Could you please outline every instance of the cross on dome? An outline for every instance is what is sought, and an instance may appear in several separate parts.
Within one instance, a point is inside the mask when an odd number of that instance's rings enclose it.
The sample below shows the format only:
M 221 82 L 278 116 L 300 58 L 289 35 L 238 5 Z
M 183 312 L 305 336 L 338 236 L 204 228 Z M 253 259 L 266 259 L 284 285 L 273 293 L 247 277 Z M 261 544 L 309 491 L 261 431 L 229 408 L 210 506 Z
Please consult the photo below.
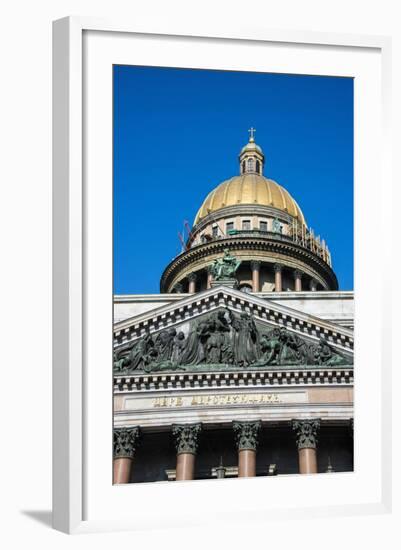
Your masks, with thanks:
M 256 133 L 256 129 L 252 127 L 248 130 L 248 131 L 250 135 L 249 141 L 252 142 L 254 142 L 254 134 Z

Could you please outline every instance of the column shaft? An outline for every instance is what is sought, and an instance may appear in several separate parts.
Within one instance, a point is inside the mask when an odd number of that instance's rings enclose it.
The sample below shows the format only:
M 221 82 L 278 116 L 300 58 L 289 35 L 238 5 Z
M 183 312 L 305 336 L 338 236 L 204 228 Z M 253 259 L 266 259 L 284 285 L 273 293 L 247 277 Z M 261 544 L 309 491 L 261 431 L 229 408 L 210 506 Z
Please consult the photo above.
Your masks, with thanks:
M 195 280 L 191 280 L 190 279 L 189 284 L 188 292 L 193 294 L 194 292 L 195 294 Z
M 258 261 L 253 261 L 252 263 L 251 261 L 252 277 L 252 291 L 255 292 L 259 292 L 260 290 L 260 262 Z
M 299 456 L 299 472 L 302 474 L 308 474 L 317 473 L 317 465 L 316 448 L 303 448 L 298 450 Z
M 211 288 L 212 278 L 212 274 L 208 272 L 207 277 L 207 289 L 210 289 Z
M 281 292 L 282 290 L 282 269 L 280 265 L 276 264 L 274 267 L 275 273 L 275 291 L 277 292 Z
M 196 273 L 191 273 L 188 278 L 189 282 L 188 288 L 188 292 L 192 294 L 196 292 L 196 283 L 197 277 Z
M 317 459 L 316 450 L 318 441 L 317 437 L 320 427 L 320 419 L 306 419 L 304 420 L 292 420 L 292 428 L 295 432 L 296 436 L 296 442 L 298 450 L 299 472 L 302 474 L 308 474 L 317 473 Z
M 295 290 L 297 292 L 298 292 L 302 291 L 302 274 L 300 271 L 296 270 L 294 272 Z
M 201 424 L 172 425 L 172 433 L 175 440 L 175 445 L 177 450 L 176 469 L 176 481 L 186 480 L 190 480 L 194 478 L 195 460 L 198 444 L 199 437 L 201 430 Z
M 192 480 L 194 477 L 195 455 L 190 453 L 182 453 L 177 455 L 176 470 L 176 481 L 183 480 Z
M 261 420 L 255 421 L 233 421 L 233 429 L 238 451 L 238 477 L 252 477 L 256 476 L 256 451 L 258 443 L 258 439 L 261 427 Z
M 238 450 L 238 477 L 252 477 L 256 476 L 256 450 L 244 449 L 246 450 Z
M 113 465 L 113 484 L 120 484 L 129 483 L 130 479 L 132 460 L 131 458 L 114 458 Z

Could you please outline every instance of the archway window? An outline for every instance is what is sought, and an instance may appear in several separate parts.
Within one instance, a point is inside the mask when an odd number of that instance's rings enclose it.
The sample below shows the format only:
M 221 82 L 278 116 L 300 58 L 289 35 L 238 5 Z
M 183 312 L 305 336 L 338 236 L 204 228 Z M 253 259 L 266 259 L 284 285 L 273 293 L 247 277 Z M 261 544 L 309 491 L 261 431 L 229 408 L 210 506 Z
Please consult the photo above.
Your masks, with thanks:
M 260 173 L 260 162 L 258 159 L 256 162 L 256 171 L 259 175 Z
M 246 172 L 245 171 L 245 161 L 243 161 L 242 164 L 242 173 Z
M 249 158 L 247 161 L 247 167 L 248 171 L 254 171 L 254 160 L 253 158 Z

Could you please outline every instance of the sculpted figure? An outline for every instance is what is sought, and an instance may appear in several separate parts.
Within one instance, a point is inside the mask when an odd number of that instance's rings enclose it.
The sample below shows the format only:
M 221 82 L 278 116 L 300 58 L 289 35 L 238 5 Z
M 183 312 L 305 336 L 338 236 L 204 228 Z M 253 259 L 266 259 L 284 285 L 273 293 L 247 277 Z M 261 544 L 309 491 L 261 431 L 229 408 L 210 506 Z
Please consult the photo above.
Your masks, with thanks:
M 297 354 L 299 358 L 300 364 L 311 364 L 311 359 L 310 355 L 309 346 L 304 340 L 299 337 L 295 335 L 295 339 L 297 347 Z
M 323 365 L 339 365 L 352 364 L 353 362 L 351 358 L 347 358 L 332 346 L 325 339 L 321 337 L 319 340 L 319 345 L 315 349 L 314 353 L 314 357 L 318 364 Z
M 114 355 L 113 370 L 117 373 L 126 371 L 130 364 L 130 360 L 128 355 L 120 355 L 119 353 L 115 353 Z
M 184 346 L 180 363 L 183 365 L 193 365 L 205 362 L 206 358 L 205 348 L 205 344 L 209 335 L 209 323 L 206 321 L 202 321 L 197 324 L 192 325 Z
M 206 350 L 206 359 L 207 363 L 212 364 L 217 364 L 221 362 L 221 350 L 223 342 L 222 338 L 222 334 L 216 330 L 216 322 L 212 319 L 209 323 L 209 330 L 210 334 L 205 344 Z
M 215 280 L 228 279 L 233 278 L 238 268 L 241 263 L 242 262 L 230 254 L 229 249 L 224 249 L 224 257 L 216 259 L 210 267 L 209 270 Z
M 272 364 L 278 364 L 281 348 L 280 333 L 280 329 L 274 329 L 267 335 L 265 334 L 261 336 L 260 341 L 260 347 L 262 354 L 259 360 L 254 363 L 257 366 L 266 366 Z
M 288 364 L 310 364 L 311 361 L 308 347 L 305 341 L 298 336 L 290 332 L 283 327 L 280 330 L 281 351 L 280 354 L 279 364 L 283 365 Z
M 185 346 L 185 337 L 184 333 L 181 331 L 175 336 L 173 344 L 171 360 L 174 365 L 179 365 L 181 361 L 181 357 Z
M 166 361 L 170 359 L 172 354 L 174 339 L 176 335 L 176 330 L 173 328 L 166 330 L 162 330 L 157 336 L 155 340 L 155 347 L 157 351 L 157 361 L 160 362 Z
M 211 364 L 229 364 L 233 362 L 233 354 L 230 336 L 230 325 L 227 318 L 229 314 L 228 310 L 220 310 L 212 316 L 209 322 L 209 330 L 210 334 L 206 343 L 206 348 L 207 362 Z
M 240 318 L 232 317 L 232 326 L 234 330 L 233 343 L 235 362 L 240 366 L 246 366 L 256 361 L 258 357 L 258 334 L 256 326 L 252 317 L 246 313 L 241 313 Z
M 280 330 L 280 338 L 281 346 L 279 362 L 280 365 L 293 364 L 298 364 L 301 362 L 300 355 L 298 351 L 298 343 L 295 335 L 288 331 L 283 327 Z
M 230 335 L 231 329 L 229 320 L 231 319 L 230 312 L 227 308 L 226 310 L 219 310 L 217 314 L 216 322 L 216 330 L 220 331 L 221 339 L 221 362 L 225 364 L 232 364 L 234 361 L 234 355 L 233 348 Z
M 143 368 L 143 366 L 152 362 L 157 356 L 157 352 L 155 348 L 153 340 L 148 330 L 144 336 L 139 339 L 133 346 L 131 349 L 129 357 L 129 369 L 132 370 Z
M 277 217 L 273 221 L 272 226 L 273 232 L 275 232 L 279 233 L 281 228 L 280 223 Z

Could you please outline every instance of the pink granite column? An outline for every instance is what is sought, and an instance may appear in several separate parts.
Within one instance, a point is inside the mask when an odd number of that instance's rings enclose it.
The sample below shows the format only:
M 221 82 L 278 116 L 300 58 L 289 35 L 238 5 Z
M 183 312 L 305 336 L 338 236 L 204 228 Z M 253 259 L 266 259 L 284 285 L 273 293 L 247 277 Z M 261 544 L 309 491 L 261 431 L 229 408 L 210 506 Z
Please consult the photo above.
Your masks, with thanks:
M 115 428 L 113 434 L 113 484 L 122 484 L 130 482 L 132 464 L 140 433 L 140 430 L 138 426 L 131 427 Z
M 260 292 L 260 270 L 261 262 L 259 261 L 252 261 L 251 263 L 252 277 L 252 292 Z
M 195 293 L 196 289 L 196 285 L 197 275 L 196 273 L 191 273 L 188 277 L 189 284 L 188 291 L 191 294 Z
M 294 270 L 295 291 L 298 292 L 302 291 L 302 272 L 298 270 Z
M 233 428 L 238 451 L 238 477 L 252 477 L 256 476 L 256 453 L 258 442 L 258 438 L 261 426 L 261 420 L 257 421 L 233 421 Z
M 296 442 L 298 450 L 299 468 L 299 472 L 302 474 L 306 474 L 317 473 L 317 456 L 316 452 L 317 444 L 317 435 L 320 428 L 320 419 L 307 419 L 305 420 L 293 420 L 292 427 L 296 435 Z
M 175 439 L 175 443 L 177 451 L 176 474 L 176 481 L 185 480 L 190 480 L 194 479 L 195 464 L 195 460 L 199 439 L 199 435 L 201 431 L 201 423 L 196 424 L 178 425 L 172 425 L 172 433 Z
M 280 264 L 276 264 L 274 265 L 275 279 L 275 291 L 277 292 L 281 292 L 282 290 L 282 265 Z

